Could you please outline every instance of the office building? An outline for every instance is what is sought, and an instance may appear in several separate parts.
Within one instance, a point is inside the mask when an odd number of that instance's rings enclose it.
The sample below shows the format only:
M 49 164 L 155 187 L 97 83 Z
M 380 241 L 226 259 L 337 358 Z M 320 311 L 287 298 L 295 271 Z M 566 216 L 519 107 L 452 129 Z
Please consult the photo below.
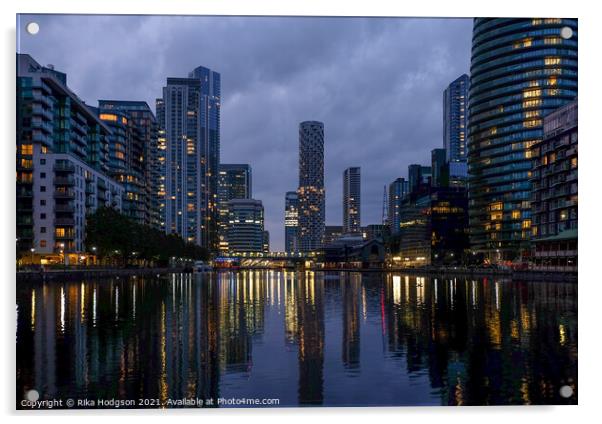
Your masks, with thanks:
M 217 187 L 220 141 L 220 75 L 201 66 L 192 71 L 187 78 L 168 78 L 163 91 L 162 101 L 157 103 L 157 115 L 162 118 L 159 125 L 165 140 L 165 186 L 164 227 L 166 232 L 177 234 L 186 240 L 215 251 L 218 247 L 217 226 Z
M 360 232 L 361 226 L 361 172 L 360 167 L 351 167 L 346 169 L 343 174 L 343 228 L 345 233 L 355 233 Z
M 86 216 L 103 205 L 121 210 L 124 188 L 109 177 L 109 150 L 108 139 L 112 130 L 67 87 L 67 75 L 57 71 L 52 67 L 43 67 L 28 55 L 20 53 L 17 57 L 17 95 L 16 184 L 17 252 L 27 252 L 27 257 L 38 263 L 60 262 L 65 263 L 79 263 L 81 253 L 86 252 L 85 239 Z
M 545 18 L 524 19 L 514 18 L 478 18 L 474 20 L 473 32 L 469 102 L 468 155 L 470 238 L 473 249 L 484 254 L 488 260 L 498 262 L 514 260 L 529 255 L 530 249 L 531 228 L 523 223 L 531 219 L 531 179 L 532 167 L 531 148 L 543 138 L 542 118 L 555 109 L 577 97 L 577 19 Z M 560 35 L 563 28 L 571 30 L 566 39 Z
M 578 143 L 578 108 L 576 100 L 546 115 L 543 120 L 544 139 L 534 144 L 531 149 L 533 158 L 531 220 L 523 220 L 523 227 L 531 225 L 532 233 L 533 255 L 532 261 L 535 269 L 551 271 L 577 271 L 578 191 L 578 161 L 577 157 Z
M 285 251 L 291 253 L 298 251 L 297 235 L 298 231 L 299 205 L 297 192 L 286 192 L 285 199 L 284 224 L 285 224 Z
M 343 226 L 331 225 L 326 225 L 325 227 L 323 243 L 324 246 L 331 244 L 341 237 L 344 233 Z
M 263 247 L 262 249 L 263 253 L 268 254 L 270 251 L 270 236 L 269 231 L 265 230 L 263 232 Z
M 218 226 L 219 248 L 220 252 L 228 252 L 227 231 L 229 217 L 228 206 L 228 202 L 233 199 L 247 199 L 252 198 L 252 172 L 251 167 L 247 164 L 219 164 L 218 187 Z
M 448 163 L 446 159 L 446 150 L 441 148 L 431 150 L 431 162 L 432 176 L 431 185 L 434 187 L 445 187 L 449 186 L 449 168 Z
M 409 192 L 409 182 L 403 178 L 398 178 L 389 185 L 388 192 L 388 224 L 392 235 L 396 235 L 399 231 L 400 220 L 400 209 L 403 201 Z
M 324 165 L 324 124 L 316 121 L 306 121 L 299 124 L 299 185 L 298 190 L 299 204 L 298 251 L 307 252 L 315 251 L 321 248 L 324 236 L 325 210 Z
M 409 193 L 415 193 L 424 191 L 428 191 L 428 189 L 431 185 L 432 175 L 432 168 L 429 166 L 425 166 L 417 164 L 412 164 L 408 166 Z
M 447 162 L 466 162 L 467 158 L 467 148 L 466 144 L 467 138 L 468 97 L 469 79 L 468 75 L 463 74 L 451 83 L 449 85 L 444 92 L 443 97 L 443 147 L 446 152 L 446 158 Z
M 399 250 L 393 254 L 399 258 L 399 265 L 406 266 L 417 266 L 455 264 L 460 263 L 465 252 L 469 247 L 467 228 L 468 228 L 468 219 L 467 198 L 465 189 L 452 187 L 441 187 L 432 189 L 430 193 L 414 199 L 408 196 L 403 203 L 400 212 Z
M 252 199 L 233 199 L 228 202 L 229 220 L 227 237 L 229 246 L 228 253 L 249 253 L 253 252 L 258 253 L 264 251 L 264 209 L 261 201 Z

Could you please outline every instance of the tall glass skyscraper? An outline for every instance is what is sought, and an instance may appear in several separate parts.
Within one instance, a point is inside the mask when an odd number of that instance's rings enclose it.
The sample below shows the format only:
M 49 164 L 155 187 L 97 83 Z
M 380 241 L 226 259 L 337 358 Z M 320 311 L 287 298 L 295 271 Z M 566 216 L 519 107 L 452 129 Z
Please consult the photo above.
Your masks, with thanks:
M 345 233 L 359 233 L 361 229 L 361 174 L 360 167 L 350 167 L 345 170 L 343 174 L 343 229 Z
M 217 226 L 218 219 L 217 208 L 217 181 L 220 156 L 220 74 L 203 67 L 198 67 L 189 73 L 189 78 L 168 78 L 164 88 L 162 102 L 157 104 L 157 117 L 162 119 L 159 124 L 165 139 L 165 185 L 164 226 L 166 233 L 177 233 L 186 240 L 215 251 L 218 247 Z
M 531 232 L 531 213 L 530 206 L 532 161 L 530 147 L 543 137 L 542 118 L 553 110 L 565 104 L 577 96 L 577 21 L 573 19 L 547 18 L 524 19 L 504 18 L 478 18 L 474 20 L 469 98 L 469 137 L 468 148 L 470 237 L 472 249 L 485 253 L 490 260 L 512 260 L 528 249 Z
M 313 251 L 321 248 L 324 234 L 325 218 L 324 160 L 324 123 L 316 121 L 306 121 L 299 124 L 299 186 L 298 190 L 299 202 L 299 222 L 298 239 L 300 251 Z
M 285 198 L 285 252 L 298 252 L 298 247 L 297 237 L 298 229 L 299 207 L 299 200 L 297 192 L 291 191 L 286 193 Z
M 444 92 L 443 97 L 443 146 L 446 151 L 446 160 L 449 162 L 466 162 L 467 156 L 466 142 L 468 103 L 468 97 L 469 79 L 468 75 L 463 74 L 451 83 Z

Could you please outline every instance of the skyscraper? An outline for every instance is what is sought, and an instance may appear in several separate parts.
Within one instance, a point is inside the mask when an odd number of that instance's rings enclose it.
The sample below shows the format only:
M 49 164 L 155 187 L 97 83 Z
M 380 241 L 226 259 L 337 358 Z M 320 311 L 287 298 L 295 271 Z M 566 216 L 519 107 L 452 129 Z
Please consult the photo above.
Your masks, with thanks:
M 251 167 L 247 164 L 220 164 L 219 168 L 218 183 L 218 224 L 219 250 L 224 252 L 228 250 L 227 231 L 229 217 L 228 206 L 228 202 L 233 199 L 248 199 L 252 197 L 252 174 Z
M 177 233 L 186 240 L 215 251 L 218 245 L 217 230 L 217 181 L 219 161 L 220 137 L 220 75 L 202 66 L 192 71 L 189 78 L 167 78 L 167 84 L 163 89 L 163 99 L 157 106 L 157 115 L 161 117 L 160 128 L 164 132 L 165 142 L 165 187 L 164 226 L 166 233 Z
M 285 228 L 285 252 L 298 252 L 298 246 L 297 238 L 298 228 L 299 206 L 298 193 L 292 191 L 285 194 L 285 214 L 284 218 Z
M 390 228 L 391 234 L 396 234 L 399 232 L 400 224 L 400 211 L 402 202 L 409 192 L 409 182 L 403 178 L 398 178 L 389 185 L 388 194 L 388 224 Z
M 446 160 L 449 162 L 466 162 L 467 158 L 466 134 L 467 130 L 468 99 L 469 79 L 468 75 L 464 74 L 449 84 L 443 94 L 443 147 L 446 152 Z
M 218 228 L 217 189 L 217 180 L 220 158 L 221 94 L 221 74 L 200 65 L 189 73 L 189 77 L 201 80 L 199 127 L 201 145 L 204 149 L 205 161 L 201 163 L 201 174 L 204 179 L 204 183 L 207 188 L 205 203 L 207 211 L 205 222 L 205 228 L 207 235 L 207 247 L 216 251 L 218 240 L 217 234 Z
M 114 112 L 124 112 L 128 117 L 132 126 L 136 128 L 137 136 L 141 145 L 142 154 L 137 158 L 141 168 L 143 192 L 141 200 L 143 207 L 143 223 L 156 228 L 160 228 L 160 217 L 159 213 L 160 205 L 159 191 L 161 171 L 158 156 L 158 130 L 156 118 L 148 104 L 142 101 L 99 100 L 99 109 L 108 115 Z M 107 121 L 108 125 L 115 121 Z M 126 155 L 130 152 L 126 150 Z
M 473 29 L 469 110 L 468 150 L 470 237 L 472 248 L 483 253 L 491 260 L 512 260 L 529 249 L 530 227 L 524 223 L 531 219 L 530 201 L 532 164 L 530 147 L 543 138 L 542 118 L 554 109 L 567 103 L 577 96 L 577 20 L 571 19 L 547 18 L 524 19 L 504 18 L 496 19 L 476 18 Z M 564 27 L 567 38 L 560 36 Z
M 304 252 L 317 250 L 321 248 L 324 234 L 325 216 L 324 162 L 324 124 L 316 121 L 306 121 L 299 124 L 299 186 L 298 190 L 299 202 L 299 229 L 298 234 L 299 250 Z
M 264 209 L 261 201 L 252 199 L 233 199 L 228 202 L 229 219 L 228 234 L 229 252 L 233 253 L 254 252 L 262 252 L 264 248 L 265 235 L 264 234 Z
M 350 167 L 345 170 L 343 174 L 343 228 L 345 233 L 355 233 L 360 232 L 361 226 L 361 174 L 360 167 Z

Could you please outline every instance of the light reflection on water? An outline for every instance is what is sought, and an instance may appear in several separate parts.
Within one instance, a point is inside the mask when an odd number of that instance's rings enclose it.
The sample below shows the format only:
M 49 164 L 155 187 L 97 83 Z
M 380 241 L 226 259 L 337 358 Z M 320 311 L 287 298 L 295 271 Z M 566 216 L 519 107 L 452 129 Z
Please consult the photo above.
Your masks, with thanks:
M 19 283 L 17 290 L 17 400 L 32 387 L 41 393 L 41 399 L 57 397 L 138 399 L 221 398 L 280 398 L 280 406 L 309 405 L 419 405 L 576 403 L 576 396 L 567 400 L 558 396 L 559 387 L 569 383 L 576 391 L 577 365 L 577 284 L 429 278 L 387 273 L 338 273 L 275 271 L 240 271 L 205 274 L 173 274 L 162 277 L 36 284 Z

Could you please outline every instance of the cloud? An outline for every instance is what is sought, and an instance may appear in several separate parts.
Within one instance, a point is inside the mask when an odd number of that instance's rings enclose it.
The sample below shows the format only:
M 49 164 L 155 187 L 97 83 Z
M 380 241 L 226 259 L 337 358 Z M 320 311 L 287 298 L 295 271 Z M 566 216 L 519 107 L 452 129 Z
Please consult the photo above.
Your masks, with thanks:
M 469 69 L 472 21 L 468 19 L 374 18 L 312 18 L 48 15 L 21 15 L 21 22 L 37 21 L 41 29 L 37 36 L 29 36 L 21 29 L 19 51 L 30 54 L 42 64 L 51 63 L 68 74 L 68 86 L 90 105 L 100 99 L 146 100 L 153 108 L 167 77 L 183 76 L 200 64 L 222 74 L 222 163 L 248 163 L 252 166 L 254 198 L 263 200 L 266 212 L 266 227 L 271 233 L 272 249 L 284 249 L 283 213 L 285 191 L 296 190 L 298 175 L 298 123 L 304 120 L 322 120 L 325 124 L 325 172 L 328 225 L 340 225 L 342 218 L 342 173 L 347 166 L 362 166 L 362 224 L 381 223 L 383 186 L 399 176 L 406 176 L 409 163 L 430 163 L 430 150 L 442 145 L 442 92 L 449 83 Z

